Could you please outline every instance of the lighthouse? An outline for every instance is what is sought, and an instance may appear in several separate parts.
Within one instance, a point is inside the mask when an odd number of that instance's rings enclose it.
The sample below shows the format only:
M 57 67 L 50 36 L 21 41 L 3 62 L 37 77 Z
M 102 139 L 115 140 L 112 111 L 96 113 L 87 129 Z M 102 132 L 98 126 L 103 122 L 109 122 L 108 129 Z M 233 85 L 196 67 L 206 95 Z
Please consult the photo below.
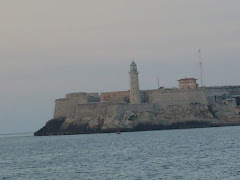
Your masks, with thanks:
M 137 66 L 135 62 L 133 61 L 130 66 L 130 73 L 129 71 L 130 77 L 130 103 L 133 104 L 140 104 L 141 102 L 140 96 L 139 85 L 138 75 Z

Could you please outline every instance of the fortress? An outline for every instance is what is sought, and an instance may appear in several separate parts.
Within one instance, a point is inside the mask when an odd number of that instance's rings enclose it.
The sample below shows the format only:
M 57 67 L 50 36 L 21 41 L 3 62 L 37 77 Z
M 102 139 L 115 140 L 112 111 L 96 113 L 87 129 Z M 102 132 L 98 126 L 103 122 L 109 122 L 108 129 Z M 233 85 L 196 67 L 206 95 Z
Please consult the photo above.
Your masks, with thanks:
M 115 132 L 118 127 L 123 131 L 147 130 L 160 129 L 177 128 L 200 127 L 231 125 L 236 125 L 240 124 L 240 86 L 203 87 L 199 87 L 197 83 L 197 79 L 191 78 L 186 78 L 178 80 L 179 84 L 178 88 L 165 89 L 164 87 L 152 90 L 139 90 L 139 84 L 137 66 L 133 61 L 130 66 L 129 76 L 130 80 L 130 91 L 125 91 L 98 93 L 87 93 L 83 92 L 67 94 L 65 98 L 56 100 L 54 118 L 48 122 L 44 127 L 35 133 L 35 135 L 71 134 L 107 132 Z

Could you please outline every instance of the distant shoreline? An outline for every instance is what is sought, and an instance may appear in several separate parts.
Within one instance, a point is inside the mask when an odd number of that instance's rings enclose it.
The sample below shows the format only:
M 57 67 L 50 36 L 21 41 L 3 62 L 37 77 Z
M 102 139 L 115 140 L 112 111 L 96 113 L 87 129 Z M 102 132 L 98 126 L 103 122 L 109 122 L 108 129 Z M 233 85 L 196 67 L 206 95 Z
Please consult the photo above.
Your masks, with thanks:
M 0 135 L 11 135 L 24 134 L 34 134 L 34 132 L 22 132 L 20 133 L 5 133 L 1 134 L 0 132 Z

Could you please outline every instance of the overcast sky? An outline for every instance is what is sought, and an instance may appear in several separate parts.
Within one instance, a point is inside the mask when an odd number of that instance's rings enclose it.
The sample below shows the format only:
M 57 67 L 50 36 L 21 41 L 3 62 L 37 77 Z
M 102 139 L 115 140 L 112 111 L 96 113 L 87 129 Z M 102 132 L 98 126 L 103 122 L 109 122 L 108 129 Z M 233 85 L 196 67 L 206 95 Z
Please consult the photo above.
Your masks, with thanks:
M 240 1 L 234 0 L 120 0 L 53 0 L 49 1 L 35 0 L 1 0 L 0 5 L 0 127 L 0 133 L 27 132 L 34 132 L 43 126 L 47 121 L 53 117 L 55 99 L 64 97 L 66 93 L 77 92 L 99 92 L 125 90 L 129 90 L 129 65 L 133 59 L 137 64 L 139 72 L 140 89 L 152 89 L 157 88 L 157 77 L 160 77 L 160 86 L 171 87 L 177 87 L 177 79 L 187 77 L 194 77 L 199 79 L 198 48 L 202 49 L 204 80 L 205 86 L 216 85 L 240 85 L 240 5 Z

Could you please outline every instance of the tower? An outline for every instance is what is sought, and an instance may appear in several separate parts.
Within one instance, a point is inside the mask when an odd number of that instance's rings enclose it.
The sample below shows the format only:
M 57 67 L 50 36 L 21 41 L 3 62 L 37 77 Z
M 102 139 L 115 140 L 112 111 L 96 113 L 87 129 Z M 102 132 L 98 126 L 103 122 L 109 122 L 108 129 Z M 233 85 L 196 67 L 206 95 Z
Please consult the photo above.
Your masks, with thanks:
M 140 95 L 139 86 L 138 75 L 137 66 L 134 61 L 133 61 L 130 66 L 130 73 L 129 71 L 130 77 L 130 103 L 133 104 L 140 104 L 141 102 Z

